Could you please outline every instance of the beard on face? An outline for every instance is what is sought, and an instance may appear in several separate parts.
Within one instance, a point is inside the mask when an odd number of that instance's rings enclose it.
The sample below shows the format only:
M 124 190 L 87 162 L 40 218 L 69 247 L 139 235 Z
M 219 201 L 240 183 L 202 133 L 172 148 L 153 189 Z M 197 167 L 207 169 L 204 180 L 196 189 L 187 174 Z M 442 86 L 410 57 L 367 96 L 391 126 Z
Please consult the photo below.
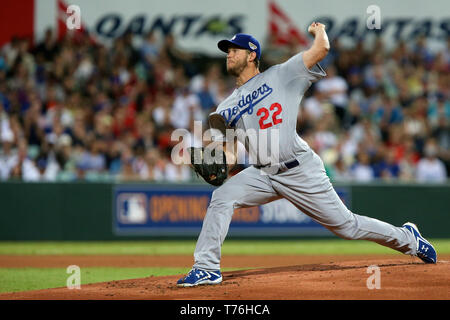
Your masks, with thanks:
M 237 77 L 241 74 L 241 73 L 247 66 L 247 59 L 245 58 L 240 61 L 236 61 L 236 62 L 233 66 L 229 67 L 227 63 L 227 72 L 231 75 Z

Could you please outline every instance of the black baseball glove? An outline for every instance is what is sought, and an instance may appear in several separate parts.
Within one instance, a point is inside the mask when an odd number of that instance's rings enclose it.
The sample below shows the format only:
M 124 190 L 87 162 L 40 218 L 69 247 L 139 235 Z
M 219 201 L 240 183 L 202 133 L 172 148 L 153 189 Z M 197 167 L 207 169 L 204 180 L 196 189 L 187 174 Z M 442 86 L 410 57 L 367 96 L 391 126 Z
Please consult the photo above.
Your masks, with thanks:
M 191 164 L 198 177 L 199 174 L 207 183 L 215 186 L 219 186 L 223 184 L 226 179 L 228 175 L 228 170 L 225 153 L 223 150 L 217 151 L 222 154 L 218 154 L 216 157 L 216 149 L 214 148 L 209 149 L 204 147 L 198 148 L 191 147 L 187 149 L 189 150 L 191 157 Z

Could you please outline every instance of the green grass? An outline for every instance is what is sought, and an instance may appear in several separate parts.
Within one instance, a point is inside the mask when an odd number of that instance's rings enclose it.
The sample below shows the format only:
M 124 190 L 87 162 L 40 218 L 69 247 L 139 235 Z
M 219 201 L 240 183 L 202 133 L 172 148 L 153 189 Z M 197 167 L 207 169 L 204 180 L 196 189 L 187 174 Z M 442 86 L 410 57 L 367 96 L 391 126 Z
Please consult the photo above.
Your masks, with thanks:
M 0 292 L 10 292 L 34 290 L 61 287 L 65 287 L 67 280 L 71 275 L 63 268 L 0 268 Z M 90 267 L 87 267 L 80 270 L 80 274 L 81 286 L 90 283 L 103 282 L 117 280 L 141 278 L 152 276 L 174 275 L 186 273 L 186 268 L 152 268 L 148 267 L 144 268 Z
M 186 255 L 192 255 L 195 248 L 195 240 L 161 241 L 131 241 L 97 242 L 0 242 L 0 255 L 169 255 L 173 254 Z M 392 250 L 368 241 L 349 241 L 338 239 L 304 240 L 237 240 L 231 239 L 225 241 L 222 251 L 223 254 L 243 255 L 286 254 L 383 254 L 396 253 Z M 450 239 L 430 239 L 439 254 L 450 254 Z
M 68 279 L 73 273 L 67 273 L 65 268 L 0 268 L 0 293 L 36 290 L 52 288 L 66 287 Z M 92 283 L 113 281 L 131 279 L 142 278 L 154 276 L 184 275 L 190 270 L 188 268 L 155 267 L 135 268 L 101 267 L 86 267 L 80 269 L 80 276 L 81 286 Z M 223 268 L 222 271 L 241 270 L 246 268 Z
M 0 260 L 2 255 L 140 255 L 168 255 L 175 254 L 192 256 L 195 248 L 195 241 L 178 240 L 156 241 L 149 241 L 89 242 L 0 242 Z M 362 254 L 399 254 L 393 250 L 368 241 L 349 241 L 338 239 L 331 239 L 309 240 L 304 239 L 292 240 L 238 240 L 230 239 L 224 242 L 222 255 L 269 255 L 298 254 L 313 255 L 328 254 L 332 255 L 345 254 L 355 255 Z M 69 276 L 64 268 L 0 268 L 0 292 L 24 291 L 60 287 L 64 287 Z M 140 268 L 100 267 L 87 267 L 81 269 L 81 284 L 138 278 L 153 276 L 184 274 L 189 270 L 185 268 L 156 268 L 152 267 Z M 439 254 L 450 254 L 450 239 L 431 239 Z

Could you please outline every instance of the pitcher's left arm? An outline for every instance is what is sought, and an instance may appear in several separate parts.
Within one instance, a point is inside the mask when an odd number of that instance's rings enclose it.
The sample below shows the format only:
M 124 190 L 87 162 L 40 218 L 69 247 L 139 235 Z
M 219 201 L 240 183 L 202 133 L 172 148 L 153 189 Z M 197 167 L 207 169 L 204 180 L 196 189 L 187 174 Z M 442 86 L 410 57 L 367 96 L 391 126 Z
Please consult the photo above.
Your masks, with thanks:
M 314 41 L 312 46 L 307 50 L 303 52 L 303 61 L 306 67 L 309 69 L 324 59 L 330 50 L 330 46 L 327 34 L 325 30 L 325 24 L 313 22 L 308 28 L 309 33 L 314 36 Z

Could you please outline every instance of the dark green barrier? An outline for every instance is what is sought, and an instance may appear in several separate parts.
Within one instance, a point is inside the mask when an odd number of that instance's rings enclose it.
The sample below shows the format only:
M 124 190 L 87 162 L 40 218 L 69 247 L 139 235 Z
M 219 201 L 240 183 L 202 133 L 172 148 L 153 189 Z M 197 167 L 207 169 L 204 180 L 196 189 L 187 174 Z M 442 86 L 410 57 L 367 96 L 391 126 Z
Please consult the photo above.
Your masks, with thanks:
M 113 184 L 108 183 L 0 183 L 0 240 L 103 240 L 126 239 L 130 238 L 116 236 L 113 232 L 112 206 Z M 377 185 L 351 185 L 351 209 L 355 213 L 372 217 L 400 226 L 407 221 L 412 221 L 419 225 L 423 234 L 427 237 L 450 238 L 450 185 Z
M 446 238 L 450 238 L 450 185 L 394 185 L 385 184 L 381 185 L 352 185 L 352 211 L 355 213 L 376 218 L 394 225 L 399 226 L 408 221 L 413 222 L 420 227 L 420 231 L 425 237 Z
M 113 239 L 111 228 L 111 219 L 112 205 L 111 201 L 112 187 L 110 183 L 101 184 L 97 183 L 0 183 L 0 240 L 102 240 Z

